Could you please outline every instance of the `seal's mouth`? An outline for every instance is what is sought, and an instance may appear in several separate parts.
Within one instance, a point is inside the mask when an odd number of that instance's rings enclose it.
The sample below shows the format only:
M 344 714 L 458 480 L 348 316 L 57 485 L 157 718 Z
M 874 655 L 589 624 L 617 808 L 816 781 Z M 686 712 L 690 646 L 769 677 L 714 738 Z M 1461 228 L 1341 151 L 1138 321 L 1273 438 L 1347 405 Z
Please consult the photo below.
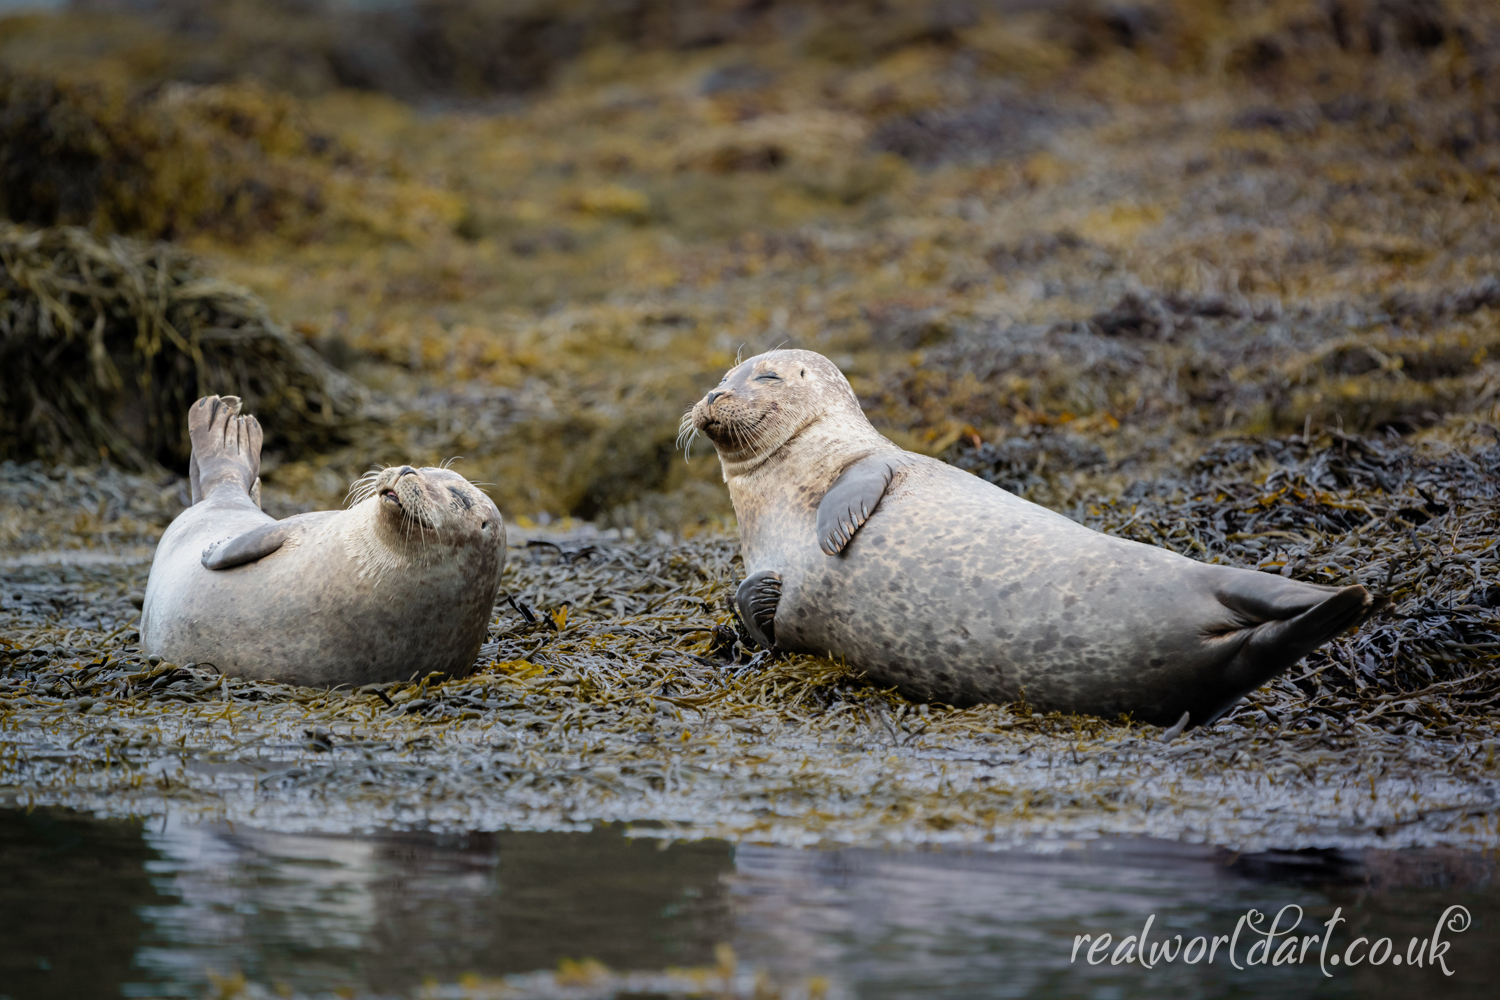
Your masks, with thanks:
M 732 447 L 744 447 L 753 443 L 761 426 L 770 415 L 766 412 L 757 413 L 749 422 L 737 415 L 728 417 L 720 415 L 706 409 L 697 425 L 697 429 L 717 445 Z
M 404 512 L 405 509 L 397 493 L 393 490 L 387 490 L 382 493 L 382 499 L 393 503 Z

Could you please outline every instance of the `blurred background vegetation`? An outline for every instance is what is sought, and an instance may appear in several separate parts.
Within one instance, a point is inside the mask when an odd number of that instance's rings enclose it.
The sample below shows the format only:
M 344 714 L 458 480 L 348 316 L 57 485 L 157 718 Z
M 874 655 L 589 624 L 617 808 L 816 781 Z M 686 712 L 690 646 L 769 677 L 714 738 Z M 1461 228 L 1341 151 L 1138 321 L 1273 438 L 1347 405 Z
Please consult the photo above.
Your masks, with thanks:
M 267 495 L 288 508 L 332 504 L 371 462 L 445 460 L 488 487 L 509 518 L 572 516 L 643 530 L 692 531 L 732 517 L 712 454 L 674 455 L 677 418 L 736 358 L 783 344 L 822 350 L 846 369 L 877 427 L 905 446 L 1021 478 L 1031 496 L 1059 507 L 1113 494 L 1225 436 L 1321 431 L 1462 436 L 1495 419 L 1500 173 L 1500 7 L 1489 0 L 412 0 L 85 0 L 0 17 L 0 212 L 14 224 L 1 231 L 0 458 L 185 468 L 177 408 L 202 391 L 241 391 L 268 423 Z

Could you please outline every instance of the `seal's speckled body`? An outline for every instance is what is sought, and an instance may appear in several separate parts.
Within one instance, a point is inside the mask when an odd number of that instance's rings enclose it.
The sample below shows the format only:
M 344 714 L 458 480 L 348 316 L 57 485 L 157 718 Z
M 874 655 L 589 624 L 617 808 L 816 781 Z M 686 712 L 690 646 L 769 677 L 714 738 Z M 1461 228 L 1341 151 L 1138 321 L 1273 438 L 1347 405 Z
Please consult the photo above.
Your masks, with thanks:
M 782 649 L 842 656 L 876 683 L 893 685 L 909 696 L 959 705 L 1024 698 L 1037 708 L 1114 716 L 1121 713 L 1167 726 L 1187 714 L 1194 725 L 1210 721 L 1251 690 L 1368 614 L 1373 602 L 1363 587 L 1328 588 L 1241 569 L 1200 563 L 1159 548 L 1101 534 L 936 460 L 903 451 L 871 428 L 841 373 L 827 359 L 806 351 L 774 351 L 738 365 L 688 416 L 693 426 L 716 442 L 738 518 L 748 584 L 756 602 L 740 594 L 745 616 Z
M 261 511 L 257 501 L 261 430 L 252 416 L 239 416 L 239 399 L 210 397 L 196 403 L 188 415 L 193 446 L 192 505 L 173 521 L 159 543 L 146 590 L 141 625 L 143 649 L 174 662 L 212 663 L 226 674 L 314 686 L 352 685 L 405 679 L 432 671 L 463 675 L 472 668 L 487 630 L 505 558 L 505 527 L 492 501 L 460 475 L 445 469 L 393 467 L 371 475 L 364 499 L 347 510 L 310 513 L 276 521 Z

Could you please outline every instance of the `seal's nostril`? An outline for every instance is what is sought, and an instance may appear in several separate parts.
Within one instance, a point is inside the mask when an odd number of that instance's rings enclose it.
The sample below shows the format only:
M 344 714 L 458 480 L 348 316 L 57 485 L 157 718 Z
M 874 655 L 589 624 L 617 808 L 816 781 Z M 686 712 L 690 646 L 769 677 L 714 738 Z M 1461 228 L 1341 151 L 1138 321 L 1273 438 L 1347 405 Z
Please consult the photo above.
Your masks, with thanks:
M 415 474 L 417 470 L 410 466 L 404 466 L 398 471 L 397 480 L 409 474 Z
M 719 398 L 725 394 L 723 390 L 713 390 L 707 396 L 705 402 L 707 405 L 711 405 Z

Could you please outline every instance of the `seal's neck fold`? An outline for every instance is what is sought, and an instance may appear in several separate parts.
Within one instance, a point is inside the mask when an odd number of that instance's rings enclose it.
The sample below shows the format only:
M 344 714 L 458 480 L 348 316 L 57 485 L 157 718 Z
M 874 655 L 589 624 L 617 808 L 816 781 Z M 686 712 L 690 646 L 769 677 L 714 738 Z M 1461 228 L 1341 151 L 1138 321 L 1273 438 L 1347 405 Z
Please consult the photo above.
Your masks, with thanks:
M 861 412 L 856 415 L 838 414 L 821 416 L 804 426 L 779 446 L 765 453 L 741 460 L 721 459 L 724 478 L 733 492 L 737 487 L 753 489 L 759 480 L 776 475 L 789 466 L 795 470 L 794 480 L 802 484 L 820 483 L 825 489 L 847 465 L 877 451 L 899 450 L 895 444 L 875 430 Z

